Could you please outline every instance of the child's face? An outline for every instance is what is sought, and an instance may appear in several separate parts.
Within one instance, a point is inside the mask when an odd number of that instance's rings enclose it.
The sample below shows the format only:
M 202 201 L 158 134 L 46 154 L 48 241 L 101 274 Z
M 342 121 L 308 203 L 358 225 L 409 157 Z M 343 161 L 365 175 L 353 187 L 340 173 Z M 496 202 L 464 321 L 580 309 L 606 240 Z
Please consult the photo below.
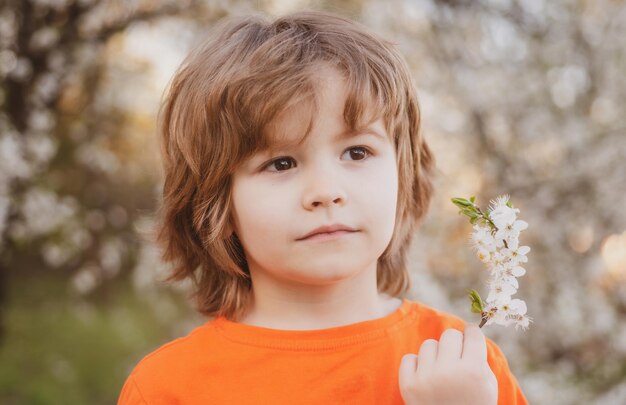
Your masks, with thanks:
M 243 246 L 254 283 L 255 273 L 261 272 L 280 283 L 292 284 L 327 285 L 350 278 L 367 269 L 375 271 L 377 260 L 389 244 L 394 230 L 398 187 L 397 165 L 393 142 L 389 140 L 382 120 L 376 121 L 368 127 L 383 136 L 379 137 L 363 131 L 356 136 L 342 139 L 335 137 L 346 130 L 342 115 L 345 98 L 343 79 L 337 72 L 331 70 L 320 83 L 319 113 L 315 119 L 311 133 L 301 145 L 289 150 L 282 150 L 271 156 L 266 152 L 254 155 L 240 167 L 233 177 L 232 193 L 235 230 Z M 277 127 L 283 136 L 296 138 L 307 129 L 308 113 L 296 110 L 284 116 Z M 316 228 L 332 224 L 344 224 L 359 231 L 344 234 L 328 240 L 299 239 Z

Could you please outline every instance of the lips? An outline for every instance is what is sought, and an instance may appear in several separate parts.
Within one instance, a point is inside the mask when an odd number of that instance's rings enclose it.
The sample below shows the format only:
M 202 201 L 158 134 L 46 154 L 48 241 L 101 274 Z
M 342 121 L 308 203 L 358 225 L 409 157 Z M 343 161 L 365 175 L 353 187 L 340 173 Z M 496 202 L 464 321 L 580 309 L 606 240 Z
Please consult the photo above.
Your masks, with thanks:
M 330 233 L 339 231 L 356 232 L 357 230 L 348 226 L 341 224 L 331 224 L 333 225 L 328 225 L 316 228 L 310 232 L 296 240 L 303 240 L 318 234 Z

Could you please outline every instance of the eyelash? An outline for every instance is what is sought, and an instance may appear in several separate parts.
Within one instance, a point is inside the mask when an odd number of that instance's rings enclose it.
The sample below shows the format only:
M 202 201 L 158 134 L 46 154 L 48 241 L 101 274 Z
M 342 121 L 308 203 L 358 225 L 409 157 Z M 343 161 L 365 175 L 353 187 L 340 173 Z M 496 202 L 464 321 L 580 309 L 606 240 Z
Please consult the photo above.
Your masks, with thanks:
M 365 151 L 366 156 L 362 159 L 354 161 L 362 161 L 373 155 L 372 151 L 368 148 L 364 146 L 354 146 L 345 150 L 344 153 L 351 150 L 361 150 Z M 292 159 L 293 160 L 290 156 L 285 156 L 274 159 L 266 164 L 262 167 L 262 170 L 265 171 L 277 162 L 284 160 Z M 276 170 L 272 172 L 278 173 L 287 170 Z

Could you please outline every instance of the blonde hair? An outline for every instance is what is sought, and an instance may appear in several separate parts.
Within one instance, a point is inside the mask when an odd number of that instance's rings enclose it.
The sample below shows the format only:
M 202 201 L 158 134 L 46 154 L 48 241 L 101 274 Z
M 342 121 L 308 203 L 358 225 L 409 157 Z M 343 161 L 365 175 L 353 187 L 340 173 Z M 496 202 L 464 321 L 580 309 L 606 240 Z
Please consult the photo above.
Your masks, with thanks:
M 427 210 L 431 199 L 434 158 L 420 132 L 420 113 L 408 66 L 393 44 L 378 37 L 361 24 L 344 17 L 321 11 L 300 11 L 268 21 L 266 16 L 256 14 L 229 18 L 220 22 L 208 38 L 193 49 L 183 62 L 170 83 L 159 112 L 158 125 L 164 171 L 163 199 L 157 213 L 156 241 L 162 248 L 162 259 L 174 265 L 166 281 L 191 280 L 197 310 L 206 315 L 237 319 L 244 314 L 250 301 L 252 285 L 242 245 L 232 230 L 231 203 L 231 176 L 239 164 L 254 153 L 271 146 L 271 125 L 280 114 L 295 105 L 314 105 L 315 83 L 312 79 L 321 64 L 328 64 L 339 70 L 347 80 L 347 96 L 343 118 L 352 131 L 376 119 L 370 112 L 384 118 L 387 132 L 394 141 L 398 163 L 398 199 L 394 235 L 378 261 L 377 278 L 378 290 L 393 296 L 403 296 L 409 288 L 406 255 L 417 227 Z

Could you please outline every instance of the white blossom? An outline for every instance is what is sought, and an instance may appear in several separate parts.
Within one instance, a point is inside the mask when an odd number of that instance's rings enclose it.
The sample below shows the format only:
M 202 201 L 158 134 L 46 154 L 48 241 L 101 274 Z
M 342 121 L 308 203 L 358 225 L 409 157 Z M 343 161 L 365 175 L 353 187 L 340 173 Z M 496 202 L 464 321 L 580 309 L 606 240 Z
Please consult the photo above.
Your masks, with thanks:
M 86 166 L 104 173 L 114 173 L 120 166 L 119 159 L 111 152 L 105 148 L 97 144 L 91 143 L 85 143 L 78 148 L 75 152 L 76 160 Z
M 487 251 L 488 252 L 494 252 L 496 249 L 496 241 L 489 228 L 482 226 L 474 225 L 474 231 L 472 232 L 471 239 L 476 247 Z
M 16 132 L 8 132 L 0 136 L 0 182 L 8 184 L 13 178 L 25 178 L 31 175 L 31 167 L 24 155 L 24 147 L 20 138 Z
M 509 195 L 498 197 L 490 202 L 491 204 L 488 216 L 498 229 L 503 229 L 510 225 L 514 224 L 519 209 L 512 208 L 506 205 L 509 201 Z
M 57 151 L 58 145 L 58 141 L 47 135 L 38 135 L 34 136 L 31 136 L 25 139 L 25 147 L 34 162 L 41 165 L 49 162 L 53 158 Z
M 502 254 L 510 260 L 510 262 L 516 265 L 520 263 L 524 263 L 528 261 L 526 254 L 530 251 L 530 247 L 526 246 L 520 246 L 515 249 L 510 249 L 506 248 L 502 249 Z
M 497 303 L 505 301 L 518 291 L 513 284 L 501 278 L 497 279 L 493 280 L 488 283 L 490 288 L 489 294 L 487 300 L 490 303 L 497 302 Z
M 517 278 L 523 276 L 527 271 L 519 265 L 528 261 L 526 254 L 530 251 L 530 247 L 519 245 L 520 232 L 528 228 L 528 222 L 516 219 L 520 209 L 513 208 L 509 201 L 509 195 L 504 195 L 492 200 L 486 215 L 474 208 L 474 215 L 482 216 L 484 224 L 489 226 L 474 224 L 470 238 L 480 260 L 487 264 L 491 276 L 488 282 L 489 291 L 482 315 L 486 325 L 495 324 L 506 326 L 513 324 L 518 328 L 527 329 L 531 320 L 526 314 L 527 309 L 525 301 L 510 298 L 517 292 L 519 285 Z M 472 200 L 455 199 L 463 207 L 475 207 Z
M 528 223 L 524 221 L 520 220 L 516 220 L 512 223 L 508 224 L 502 228 L 498 229 L 494 237 L 495 239 L 506 240 L 510 242 L 518 238 L 521 231 L 526 229 L 528 227 Z
M 24 200 L 20 206 L 21 214 L 27 235 L 33 237 L 46 234 L 64 224 L 69 220 L 74 217 L 78 209 L 78 204 L 74 198 L 68 196 L 61 198 L 55 193 L 41 188 L 32 188 L 24 195 Z
M 43 27 L 34 32 L 31 37 L 29 45 L 32 50 L 38 50 L 36 51 L 44 50 L 50 48 L 56 44 L 60 38 L 60 34 L 58 29 L 51 27 Z

